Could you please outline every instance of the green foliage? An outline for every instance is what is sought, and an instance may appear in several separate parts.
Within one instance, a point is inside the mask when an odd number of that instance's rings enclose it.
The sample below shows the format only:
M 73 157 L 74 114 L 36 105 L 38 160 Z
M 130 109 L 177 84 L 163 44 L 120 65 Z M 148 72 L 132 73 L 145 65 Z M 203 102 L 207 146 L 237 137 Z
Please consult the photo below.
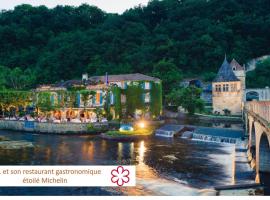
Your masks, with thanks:
M 31 105 L 33 96 L 33 94 L 32 92 L 22 91 L 17 91 L 3 90 L 5 91 L 0 91 L 0 103 L 1 107 L 7 110 L 11 107 L 18 107 L 20 106 L 25 107 Z
M 17 67 L 13 69 L 8 68 L 3 66 L 0 66 L 0 73 L 1 71 L 0 78 L 0 89 L 8 88 L 16 90 L 25 89 L 33 87 L 33 86 L 36 81 L 36 77 L 35 72 L 31 71 L 30 69 L 22 70 L 22 69 Z
M 51 95 L 53 95 L 49 92 L 40 92 L 36 94 L 37 98 L 35 102 L 35 105 L 39 113 L 39 109 L 42 112 L 46 113 L 53 110 L 54 108 L 54 107 L 51 101 Z
M 155 66 L 154 64 L 153 75 L 160 78 L 163 82 L 163 88 L 165 93 L 167 93 L 173 89 L 173 88 L 178 87 L 179 84 L 182 78 L 182 75 L 181 70 L 179 70 L 173 62 L 174 61 L 170 60 L 169 61 L 162 59 L 164 60 L 159 61 Z
M 108 127 L 102 126 L 96 126 L 92 123 L 91 123 L 87 125 L 87 129 L 88 133 L 100 133 L 104 132 L 108 130 Z
M 190 74 L 199 75 L 207 71 L 217 72 L 226 51 L 230 58 L 235 57 L 241 64 L 252 58 L 269 54 L 270 32 L 270 7 L 269 0 L 250 1 L 230 0 L 213 0 L 209 1 L 203 0 L 166 0 L 160 1 L 154 0 L 144 7 L 137 7 L 129 10 L 120 15 L 108 14 L 93 6 L 83 5 L 78 7 L 64 6 L 58 6 L 50 10 L 44 6 L 34 7 L 27 5 L 21 5 L 10 11 L 1 11 L 0 16 L 0 65 L 6 66 L 10 69 L 21 68 L 21 73 L 14 69 L 14 83 L 3 78 L 4 73 L 0 73 L 0 88 L 18 88 L 30 87 L 34 84 L 53 83 L 62 80 L 78 78 L 86 71 L 94 75 L 104 75 L 106 71 L 110 74 L 137 72 L 161 77 L 164 82 L 164 89 L 166 95 L 181 78 L 180 74 Z M 32 71 L 37 78 L 24 78 L 16 75 L 23 74 L 30 76 Z
M 66 107 L 68 108 L 72 108 L 76 106 L 76 98 L 77 92 L 75 91 L 67 91 L 65 97 Z
M 82 90 L 80 91 L 81 99 L 83 102 L 84 110 L 87 106 L 89 101 L 95 96 L 96 92 L 94 91 L 84 90 Z
M 154 129 L 151 127 L 147 128 L 141 129 L 137 129 L 133 131 L 122 131 L 124 132 L 113 130 L 115 131 L 108 131 L 105 133 L 107 136 L 114 137 L 119 137 L 136 136 L 144 136 L 151 135 L 153 133 Z
M 144 92 L 144 90 L 142 87 L 142 83 L 134 83 L 132 82 L 129 86 L 128 84 L 126 90 L 124 90 L 126 97 L 126 113 L 127 117 L 129 116 L 133 116 L 137 108 L 142 110 L 145 108 L 143 96 Z
M 150 111 L 153 117 L 155 117 L 160 116 L 162 109 L 162 85 L 158 83 L 153 82 L 151 83 L 150 98 Z
M 117 86 L 113 86 L 111 89 L 112 92 L 114 97 L 114 104 L 115 118 L 118 119 L 122 118 L 122 111 L 121 96 L 121 88 L 120 88 Z
M 200 100 L 201 89 L 193 86 L 190 86 L 190 87 L 178 89 L 174 89 L 171 93 L 166 96 L 166 99 L 169 104 L 178 105 L 176 106 L 181 106 L 186 110 L 187 110 L 190 115 L 191 113 L 191 115 L 195 113 L 195 111 L 202 111 L 204 108 L 204 102 L 201 98 Z
M 218 74 L 214 72 L 207 72 L 202 75 L 203 81 L 208 82 L 212 82 L 216 76 Z
M 231 113 L 232 112 L 228 109 L 224 109 L 223 111 L 225 115 L 230 115 Z
M 105 111 L 101 108 L 97 107 L 94 112 L 95 112 L 98 120 L 98 121 L 102 120 L 100 119 L 105 116 Z
M 269 87 L 270 85 L 270 58 L 268 58 L 263 61 L 259 62 L 256 66 L 256 69 L 247 73 L 246 83 L 248 88 L 263 88 L 267 86 Z M 254 81 L 255 80 L 257 81 Z
M 108 90 L 105 92 L 105 96 L 103 96 L 104 100 L 105 100 L 104 105 L 105 116 L 109 121 L 112 120 L 113 117 L 111 113 L 111 107 L 110 96 L 111 92 L 112 91 Z

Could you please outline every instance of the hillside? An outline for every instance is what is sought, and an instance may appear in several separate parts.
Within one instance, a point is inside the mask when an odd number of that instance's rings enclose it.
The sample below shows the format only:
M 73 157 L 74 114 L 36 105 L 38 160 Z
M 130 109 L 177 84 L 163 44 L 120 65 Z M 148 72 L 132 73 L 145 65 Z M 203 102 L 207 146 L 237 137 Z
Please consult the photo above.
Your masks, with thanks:
M 21 5 L 10 11 L 2 11 L 0 15 L 0 63 L 2 72 L 0 76 L 0 88 L 7 87 L 20 89 L 33 87 L 35 84 L 48 83 L 80 77 L 82 73 L 87 72 L 93 75 L 103 75 L 106 71 L 110 74 L 139 72 L 160 77 L 164 80 L 166 90 L 170 89 L 183 76 L 199 75 L 203 77 L 209 77 L 210 72 L 216 72 L 222 62 L 225 51 L 229 58 L 235 58 L 242 63 L 259 56 L 269 54 L 270 34 L 270 7 L 269 0 L 165 0 L 161 1 L 153 0 L 145 7 L 138 7 L 131 9 L 120 15 L 106 13 L 95 7 L 84 5 L 79 7 L 59 6 L 50 10 L 44 6 L 34 7 L 27 5 Z

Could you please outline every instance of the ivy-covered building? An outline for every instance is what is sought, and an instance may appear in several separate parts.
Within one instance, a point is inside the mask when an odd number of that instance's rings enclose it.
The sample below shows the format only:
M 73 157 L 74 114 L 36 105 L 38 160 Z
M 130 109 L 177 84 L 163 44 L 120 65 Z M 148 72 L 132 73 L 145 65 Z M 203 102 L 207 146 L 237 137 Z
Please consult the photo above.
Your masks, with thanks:
M 64 81 L 51 85 L 42 85 L 36 88 L 33 92 L 40 94 L 49 94 L 50 102 L 53 108 L 51 112 L 55 119 L 61 120 L 66 119 L 71 120 L 75 119 L 88 122 L 89 121 L 96 121 L 100 115 L 108 119 L 133 118 L 138 118 L 142 117 L 147 118 L 156 118 L 160 116 L 162 109 L 162 87 L 161 80 L 157 78 L 137 73 L 135 74 L 107 75 L 103 76 L 95 76 L 89 77 L 88 74 L 83 74 L 81 80 L 72 80 Z

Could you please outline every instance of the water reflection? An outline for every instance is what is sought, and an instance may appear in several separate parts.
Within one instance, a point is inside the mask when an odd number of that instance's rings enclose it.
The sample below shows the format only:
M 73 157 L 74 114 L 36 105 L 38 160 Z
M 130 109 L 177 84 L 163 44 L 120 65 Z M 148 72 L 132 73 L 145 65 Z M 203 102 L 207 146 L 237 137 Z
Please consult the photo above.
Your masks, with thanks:
M 84 142 L 82 148 L 82 152 L 83 158 L 84 160 L 88 160 L 92 161 L 94 158 L 94 145 L 92 141 L 86 141 L 88 142 Z
M 119 142 L 118 145 L 118 161 L 121 161 L 123 156 L 123 143 Z
M 33 135 L 29 133 L 19 133 L 4 131 L 0 131 L 0 135 L 5 136 L 12 140 L 25 140 L 33 142 L 36 148 L 19 150 L 8 150 L 0 149 L 0 164 L 3 165 L 116 165 L 121 164 L 130 165 L 136 165 L 137 186 L 132 188 L 124 188 L 116 192 L 131 195 L 151 194 L 162 195 L 167 194 L 167 195 L 183 193 L 183 188 L 186 188 L 188 192 L 194 192 L 193 188 L 208 188 L 220 183 L 224 184 L 228 183 L 232 180 L 231 173 L 227 172 L 227 168 L 233 168 L 224 164 L 216 162 L 217 158 L 227 159 L 231 159 L 231 154 L 230 149 L 221 145 L 190 141 L 178 139 L 173 140 L 153 137 L 146 140 L 133 142 L 119 142 L 102 140 L 98 137 L 76 136 L 44 135 Z M 115 191 L 108 188 L 92 188 L 86 191 L 76 190 L 74 194 L 78 194 L 79 191 L 85 194 L 115 194 Z M 47 193 L 54 194 L 57 190 L 52 189 Z M 71 191 L 63 189 L 63 196 Z M 160 187 L 164 188 L 164 191 L 160 192 Z
M 142 141 L 140 142 L 139 151 L 139 157 L 138 161 L 139 159 L 139 164 L 143 164 L 144 158 L 144 154 L 146 150 L 145 146 L 144 145 L 144 141 Z

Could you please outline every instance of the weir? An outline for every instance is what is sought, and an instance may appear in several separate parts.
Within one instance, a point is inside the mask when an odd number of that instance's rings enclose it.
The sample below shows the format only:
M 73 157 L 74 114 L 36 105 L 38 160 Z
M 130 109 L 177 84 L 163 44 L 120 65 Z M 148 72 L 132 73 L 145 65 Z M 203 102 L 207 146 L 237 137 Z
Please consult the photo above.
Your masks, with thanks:
M 243 135 L 243 130 L 239 130 L 220 128 L 205 127 L 186 125 L 166 125 L 156 130 L 155 134 L 156 136 L 169 137 L 180 137 L 184 139 L 191 139 L 205 141 L 209 142 L 226 143 L 234 144 L 239 140 L 240 140 Z
M 229 143 L 234 144 L 236 143 L 238 139 L 234 138 L 226 137 L 215 136 L 202 134 L 194 133 L 192 135 L 192 139 L 197 140 L 207 141 L 211 142 L 224 143 Z

